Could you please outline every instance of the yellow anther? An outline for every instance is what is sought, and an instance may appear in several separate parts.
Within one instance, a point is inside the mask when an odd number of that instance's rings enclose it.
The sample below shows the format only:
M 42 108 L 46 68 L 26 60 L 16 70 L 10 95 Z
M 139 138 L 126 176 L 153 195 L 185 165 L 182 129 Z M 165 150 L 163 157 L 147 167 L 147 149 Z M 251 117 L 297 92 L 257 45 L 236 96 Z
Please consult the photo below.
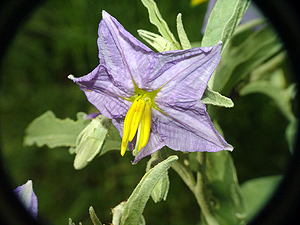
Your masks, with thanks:
M 138 151 L 142 148 L 146 146 L 148 142 L 150 134 L 151 122 L 151 106 L 148 104 L 146 104 L 142 119 L 141 124 L 141 136 L 139 146 L 140 144 Z
M 145 95 L 141 95 L 136 98 L 126 114 L 123 127 L 123 134 L 121 148 L 121 153 L 122 157 L 125 153 L 129 141 L 132 141 L 136 135 L 136 141 L 135 148 L 132 154 L 136 155 L 138 151 L 142 148 L 146 146 L 148 142 L 150 134 L 151 122 L 151 105 L 148 100 L 150 99 Z
M 131 123 L 130 128 L 131 126 L 130 133 L 128 139 L 130 142 L 133 139 L 136 133 L 143 114 L 144 109 L 145 105 L 145 100 L 141 99 L 139 99 L 137 103 L 133 117 Z
M 131 125 L 132 119 L 136 110 L 138 104 L 137 100 L 136 102 L 135 100 L 129 109 L 127 113 L 124 121 L 123 130 L 122 144 L 121 149 L 121 155 L 123 156 L 125 154 L 128 142 L 128 139 L 131 128 Z
M 124 154 L 125 154 L 128 143 L 128 140 L 124 142 L 122 140 L 121 149 L 121 155 L 124 156 Z

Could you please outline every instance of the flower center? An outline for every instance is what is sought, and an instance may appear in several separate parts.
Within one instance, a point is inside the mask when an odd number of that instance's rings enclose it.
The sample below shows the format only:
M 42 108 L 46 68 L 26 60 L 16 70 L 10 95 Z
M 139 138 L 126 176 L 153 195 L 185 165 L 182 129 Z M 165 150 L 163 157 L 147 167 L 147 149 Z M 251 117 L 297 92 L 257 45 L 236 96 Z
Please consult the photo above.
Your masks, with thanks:
M 145 94 L 138 96 L 133 102 L 127 113 L 124 121 L 123 132 L 121 151 L 122 156 L 125 154 L 128 142 L 133 140 L 136 134 L 137 135 L 135 148 L 133 153 L 136 154 L 142 148 L 146 146 L 148 142 L 150 134 L 151 122 L 151 99 Z

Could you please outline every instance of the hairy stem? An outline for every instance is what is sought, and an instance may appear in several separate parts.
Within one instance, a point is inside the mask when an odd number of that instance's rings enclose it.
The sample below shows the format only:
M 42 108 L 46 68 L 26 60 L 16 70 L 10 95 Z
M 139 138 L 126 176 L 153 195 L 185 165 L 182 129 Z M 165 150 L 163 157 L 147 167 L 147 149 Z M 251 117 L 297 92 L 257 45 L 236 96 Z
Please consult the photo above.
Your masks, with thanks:
M 172 167 L 182 179 L 185 183 L 190 189 L 194 194 L 195 191 L 196 182 L 195 180 L 192 172 L 190 168 L 186 166 L 181 162 L 179 160 L 172 164 Z
M 195 188 L 194 194 L 201 209 L 203 215 L 208 225 L 217 225 L 219 224 L 215 217 L 214 217 L 210 202 L 210 195 L 208 192 L 207 187 L 207 183 L 206 168 L 207 170 L 206 163 L 206 152 L 197 152 L 198 169 L 197 174 L 197 182 Z

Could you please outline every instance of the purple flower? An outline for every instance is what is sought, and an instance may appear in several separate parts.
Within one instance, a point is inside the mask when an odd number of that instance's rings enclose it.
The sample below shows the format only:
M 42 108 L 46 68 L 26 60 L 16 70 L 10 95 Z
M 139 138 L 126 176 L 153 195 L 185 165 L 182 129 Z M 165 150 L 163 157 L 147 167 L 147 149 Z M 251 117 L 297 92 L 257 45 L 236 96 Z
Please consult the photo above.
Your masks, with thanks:
M 68 77 L 76 82 L 85 93 L 89 101 L 105 116 L 111 119 L 113 124 L 119 131 L 122 138 L 121 154 L 124 155 L 128 144 L 135 157 L 134 163 L 160 149 L 165 145 L 174 150 L 194 152 L 195 151 L 204 151 L 213 152 L 223 150 L 233 150 L 232 146 L 227 143 L 214 127 L 206 111 L 206 105 L 200 100 L 206 87 L 208 80 L 220 61 L 221 42 L 214 46 L 156 53 L 139 41 L 128 32 L 124 28 L 118 21 L 103 10 L 103 18 L 99 25 L 98 35 L 99 59 L 100 64 L 90 73 L 77 79 L 72 76 Z
M 38 206 L 37 196 L 35 194 L 33 190 L 32 182 L 33 181 L 29 180 L 24 184 L 25 185 L 19 186 L 15 189 L 14 188 L 14 192 L 23 204 L 26 209 L 32 214 L 34 218 L 37 218 Z

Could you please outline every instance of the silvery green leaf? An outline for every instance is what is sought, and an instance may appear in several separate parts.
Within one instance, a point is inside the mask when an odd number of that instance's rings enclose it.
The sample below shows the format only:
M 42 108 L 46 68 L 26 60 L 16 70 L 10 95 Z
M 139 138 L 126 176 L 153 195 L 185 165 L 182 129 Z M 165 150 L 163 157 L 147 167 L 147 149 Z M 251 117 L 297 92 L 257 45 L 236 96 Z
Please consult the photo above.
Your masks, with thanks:
M 177 29 L 178 35 L 182 49 L 188 49 L 192 48 L 189 40 L 184 29 L 182 21 L 182 15 L 180 12 L 177 17 L 177 21 L 176 19 L 177 25 Z
M 245 204 L 247 215 L 247 216 L 246 220 L 249 221 L 256 213 L 260 211 L 263 206 L 264 206 L 271 195 L 272 195 L 282 178 L 282 176 L 278 175 L 276 176 L 263 177 L 250 180 L 247 181 L 241 185 L 241 191 Z
M 102 224 L 96 214 L 96 212 L 95 212 L 93 207 L 91 206 L 90 205 L 89 211 L 90 217 L 92 221 L 93 225 L 102 225 Z
M 76 146 L 74 150 L 75 154 L 76 154 L 74 162 L 74 168 L 78 170 L 83 168 L 90 162 L 98 155 L 107 136 L 108 133 L 109 119 L 101 115 L 99 115 L 91 121 L 89 125 L 84 129 L 82 131 L 78 136 L 76 142 Z
M 201 46 L 212 46 L 221 41 L 223 42 L 221 54 L 226 47 L 230 39 L 243 16 L 247 9 L 250 3 L 250 0 L 220 0 L 216 2 L 208 20 L 204 35 L 203 37 Z M 209 86 L 214 90 L 220 91 L 215 89 L 214 85 L 216 74 L 217 73 L 213 73 L 208 83 Z
M 112 215 L 112 224 L 115 225 L 120 225 L 122 216 L 124 212 L 125 208 L 127 204 L 127 202 L 125 201 L 123 202 L 120 203 L 120 204 L 113 208 L 111 213 Z M 143 215 L 140 215 L 140 217 L 137 223 L 135 224 L 140 225 L 145 225 L 146 223 L 144 218 Z
M 148 10 L 150 22 L 155 25 L 158 29 L 160 34 L 174 45 L 175 50 L 176 49 L 180 49 L 180 45 L 176 40 L 174 36 L 171 32 L 167 24 L 164 19 L 163 19 L 155 2 L 156 1 L 150 0 L 142 0 L 142 2 L 144 5 Z
M 232 100 L 231 99 L 224 96 L 219 93 L 214 91 L 208 87 L 205 90 L 201 99 L 203 103 L 208 104 L 214 105 L 217 106 L 230 108 L 234 106 L 234 104 Z
M 138 34 L 154 48 L 159 52 L 169 51 L 172 50 L 176 50 L 175 46 L 168 40 L 165 38 L 157 34 L 144 30 L 137 30 Z
M 39 147 L 46 145 L 51 148 L 62 146 L 76 146 L 76 139 L 80 132 L 89 124 L 89 120 L 84 119 L 85 113 L 81 112 L 77 113 L 77 121 L 72 120 L 68 118 L 63 120 L 56 117 L 52 111 L 48 111 L 43 114 L 32 121 L 28 126 L 25 131 L 24 144 L 28 146 L 35 144 Z
M 221 224 L 244 224 L 246 214 L 243 200 L 239 184 L 237 177 L 236 171 L 231 155 L 226 151 L 219 151 L 221 152 L 210 153 L 206 153 L 206 161 L 207 169 L 206 167 L 207 183 L 207 193 L 211 193 L 211 197 L 209 195 L 212 212 L 212 214 L 217 221 Z
M 175 155 L 169 157 L 165 160 L 161 162 L 147 172 L 145 174 L 136 187 L 127 201 L 121 220 L 121 225 L 133 224 L 137 224 L 148 200 L 152 191 L 159 180 L 170 167 L 170 166 L 179 158 Z
M 215 5 L 212 11 L 208 20 L 204 35 L 202 41 L 202 46 L 212 46 L 221 41 L 223 42 L 223 49 L 225 49 L 227 44 L 239 23 L 247 9 L 250 3 L 250 0 L 218 0 Z

